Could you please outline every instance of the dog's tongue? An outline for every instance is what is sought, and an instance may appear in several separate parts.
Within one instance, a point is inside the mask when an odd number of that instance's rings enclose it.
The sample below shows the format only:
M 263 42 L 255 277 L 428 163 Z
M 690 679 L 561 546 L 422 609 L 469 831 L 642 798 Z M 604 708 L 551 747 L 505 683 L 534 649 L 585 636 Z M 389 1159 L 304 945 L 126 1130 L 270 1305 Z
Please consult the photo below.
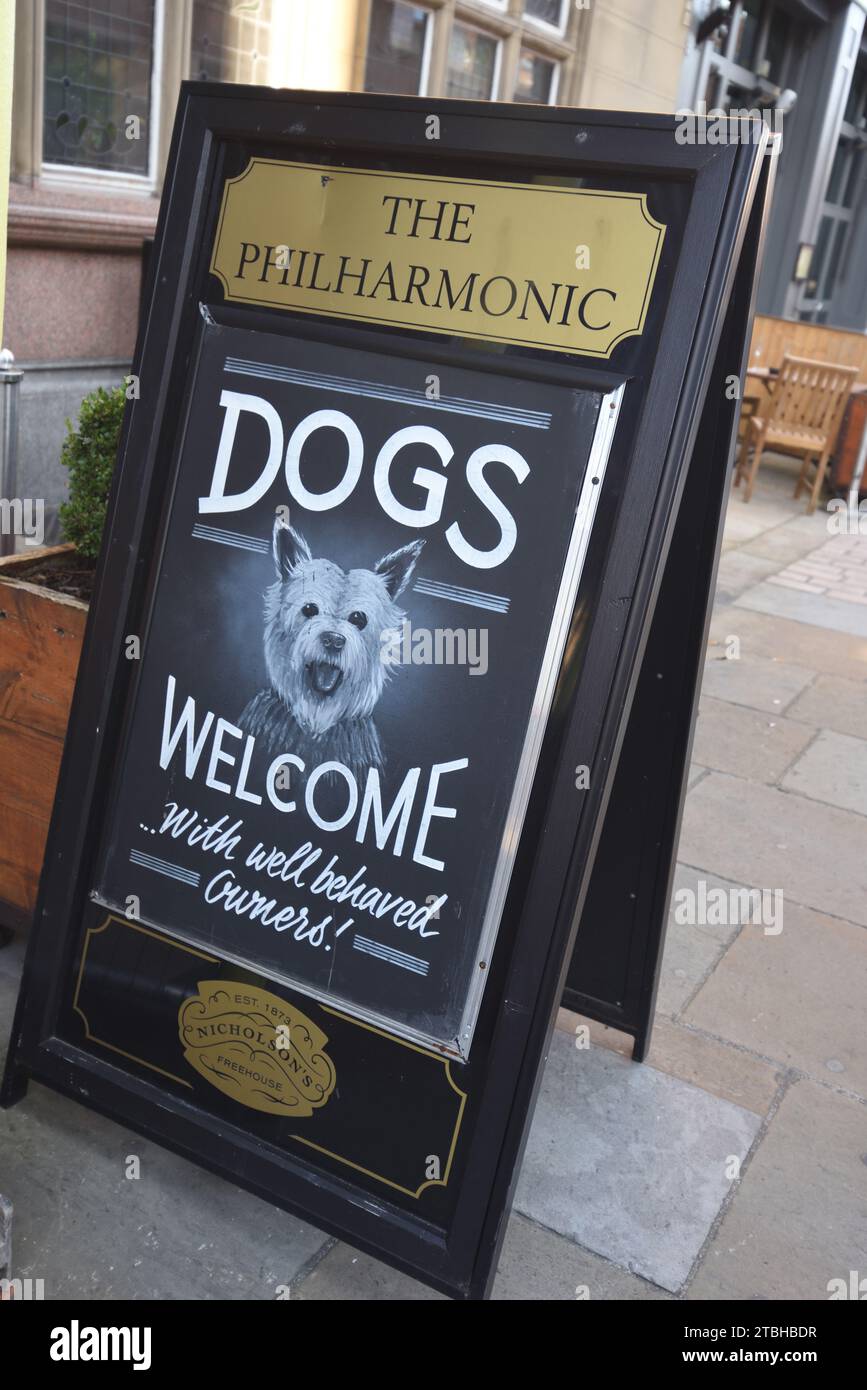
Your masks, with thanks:
M 338 667 L 326 662 L 313 662 L 310 668 L 312 683 L 317 693 L 328 695 L 334 692 L 341 680 L 342 672 Z

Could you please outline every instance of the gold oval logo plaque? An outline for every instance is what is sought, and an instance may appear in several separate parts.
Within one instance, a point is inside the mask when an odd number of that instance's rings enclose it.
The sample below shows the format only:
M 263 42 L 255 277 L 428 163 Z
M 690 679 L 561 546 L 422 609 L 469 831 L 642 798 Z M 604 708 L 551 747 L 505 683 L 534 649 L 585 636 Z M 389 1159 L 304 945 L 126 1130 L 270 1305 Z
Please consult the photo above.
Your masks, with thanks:
M 197 994 L 185 1000 L 179 1011 L 179 1030 L 186 1060 L 199 1074 L 226 1095 L 244 1105 L 266 1113 L 302 1118 L 325 1105 L 335 1086 L 335 1069 L 324 1050 L 328 1037 L 302 1013 L 282 999 L 255 986 L 228 981 L 200 981 Z

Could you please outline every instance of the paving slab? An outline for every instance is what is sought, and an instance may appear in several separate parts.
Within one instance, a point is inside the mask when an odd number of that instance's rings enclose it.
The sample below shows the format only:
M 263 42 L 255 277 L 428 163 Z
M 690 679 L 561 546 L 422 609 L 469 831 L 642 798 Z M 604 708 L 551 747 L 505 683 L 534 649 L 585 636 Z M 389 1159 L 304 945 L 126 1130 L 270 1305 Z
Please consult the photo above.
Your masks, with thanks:
M 741 502 L 742 493 L 733 490 L 731 496 L 732 500 L 731 511 L 736 498 L 744 509 L 751 513 L 761 524 L 764 531 L 789 523 L 798 518 L 801 513 L 803 504 L 793 502 L 792 493 L 794 485 L 794 475 L 785 468 L 786 476 L 776 478 L 771 486 L 756 488 L 749 503 Z
M 848 1279 L 850 1270 L 867 1271 L 867 1209 L 864 1198 L 867 1111 L 861 1103 L 805 1079 L 791 1086 L 745 1171 L 732 1202 L 687 1292 L 688 1299 L 729 1300 L 828 1300 L 830 1280 Z
M 512 1214 L 491 1296 L 496 1301 L 652 1301 L 669 1300 L 671 1295 L 657 1286 L 579 1246 L 564 1237 L 543 1228 L 517 1214 Z
M 684 1025 L 682 1020 L 676 1022 L 658 1014 L 655 1019 L 647 1065 L 697 1085 L 710 1092 L 762 1116 L 768 1113 L 779 1088 L 781 1073 L 777 1067 L 751 1055 L 737 1046 L 728 1045 Z
M 446 1296 L 383 1263 L 344 1244 L 338 1242 L 308 1275 L 291 1288 L 291 1301 L 449 1301 Z
M 519 1215 L 511 1215 L 491 1296 L 494 1301 L 616 1301 L 663 1300 L 672 1297 L 665 1291 Z M 304 1301 L 440 1301 L 445 1297 L 377 1261 L 342 1244 L 336 1246 L 292 1292 L 292 1298 Z
M 820 534 L 812 532 L 805 534 L 803 530 L 794 529 L 791 522 L 777 526 L 742 544 L 740 548 L 741 553 L 775 561 L 778 567 L 788 565 L 801 559 L 821 547 L 827 537 L 824 531 Z
M 603 1048 L 577 1050 L 565 1034 L 555 1031 L 516 1194 L 515 1210 L 673 1293 L 683 1284 L 730 1188 L 725 1165 L 732 1154 L 744 1158 L 760 1125 L 758 1115 L 651 1067 L 636 1065 Z
M 780 715 L 816 676 L 812 669 L 793 663 L 754 655 L 742 650 L 738 657 L 730 659 L 713 650 L 705 664 L 701 687 L 703 695 Z
M 856 636 L 867 637 L 867 606 L 833 598 L 825 594 L 816 594 L 785 587 L 765 580 L 746 590 L 734 600 L 734 605 L 780 617 L 820 626 Z
M 697 904 L 701 880 L 705 882 L 705 892 L 718 888 L 726 892 L 739 886 L 697 869 L 678 863 L 675 867 L 670 908 L 657 996 L 657 1010 L 664 1015 L 676 1015 L 714 967 L 729 943 L 738 932 L 738 920 L 712 924 L 680 920 L 687 914 L 676 909 L 689 901 L 677 895 L 683 892 L 691 893 L 693 903 Z
M 816 538 L 817 545 L 826 543 L 831 534 L 830 528 L 831 516 L 826 509 L 819 508 L 812 514 L 807 513 L 805 507 L 805 499 L 796 500 L 792 499 L 797 513 L 785 523 L 787 531 L 791 534 L 801 534 L 806 537 Z
M 791 719 L 800 720 L 858 738 L 867 738 L 867 683 L 829 675 L 822 675 L 794 701 L 788 712 Z
M 0 1116 L 0 1167 L 4 1190 L 15 1206 L 14 1276 L 44 1279 L 46 1299 L 126 1300 L 203 1299 L 255 1300 L 276 1298 L 279 1286 L 288 1284 L 325 1243 L 325 1234 L 72 1101 L 32 1083 L 26 1099 Z M 140 1159 L 140 1178 L 126 1178 L 127 1159 L 133 1154 Z
M 796 902 L 867 927 L 867 860 L 863 817 L 807 798 L 714 771 L 701 780 L 687 798 L 678 854 L 681 861 L 756 888 L 785 890 L 785 903 Z
M 785 495 L 786 489 L 763 491 L 763 496 L 756 491 L 748 504 L 743 502 L 743 489 L 731 491 L 724 526 L 724 535 L 742 544 L 775 527 L 789 523 L 794 519 L 790 498 Z M 827 538 L 823 527 L 823 535 Z
M 723 555 L 718 568 L 717 581 L 717 602 L 724 601 L 725 597 L 732 598 L 780 569 L 778 560 L 747 553 L 740 547 Z
M 32 1082 L 25 1100 L 0 1115 L 0 1172 L 5 1192 L 15 1204 L 14 1275 L 44 1279 L 47 1299 L 274 1299 L 279 1285 L 288 1285 L 325 1244 L 327 1237 L 312 1225 L 300 1221 L 118 1125 Z M 5 1055 L 27 940 L 20 935 L 0 953 L 0 1066 Z M 140 1158 L 140 1178 L 125 1177 L 128 1155 Z
M 580 1028 L 583 1036 L 589 1039 L 590 1046 L 603 1046 L 628 1058 L 633 1056 L 634 1038 L 630 1035 L 573 1011 L 560 1007 L 558 1011 L 555 1025 L 559 1030 L 568 1034 L 574 1041 Z
M 823 731 L 783 777 L 780 786 L 805 796 L 854 811 L 867 816 L 867 740 L 829 731 Z
M 810 727 L 782 716 L 756 711 L 748 707 L 704 695 L 700 702 L 693 749 L 694 755 L 700 763 L 712 769 L 767 783 L 776 782 L 814 737 L 815 731 Z
M 835 535 L 814 551 L 780 570 L 772 579 L 773 583 L 796 589 L 805 585 L 811 591 L 826 592 L 829 597 L 845 599 L 851 602 L 867 604 L 867 537 Z
M 726 640 L 733 635 L 739 638 L 742 652 L 790 662 L 827 674 L 841 676 L 855 680 L 867 681 L 867 639 L 840 633 L 802 622 L 772 616 L 738 607 L 728 606 L 712 614 L 710 629 L 710 653 L 717 656 L 724 655 Z
M 760 928 L 745 927 L 684 1013 L 684 1021 L 793 1068 L 867 1096 L 867 1049 L 865 1045 L 864 1008 L 867 997 L 867 933 L 864 928 L 787 902 L 784 906 L 783 929 L 778 936 L 765 936 Z M 867 1117 L 865 1113 L 865 1148 L 867 1144 Z
M 792 468 L 793 460 L 788 458 L 779 470 L 772 472 L 765 470 L 764 460 L 754 495 L 761 505 L 775 504 L 779 510 L 768 513 L 771 518 L 779 518 L 776 522 L 772 519 L 764 530 L 784 530 L 791 535 L 798 535 L 810 540 L 814 547 L 827 543 L 831 535 L 831 519 L 829 513 L 821 507 L 811 514 L 806 511 L 806 498 L 795 499 L 793 495 L 798 467 Z
M 750 510 L 749 505 L 743 504 L 741 496 L 733 492 L 725 518 L 724 536 L 727 541 L 733 542 L 738 546 L 759 536 L 768 528 L 765 517 L 756 509 Z

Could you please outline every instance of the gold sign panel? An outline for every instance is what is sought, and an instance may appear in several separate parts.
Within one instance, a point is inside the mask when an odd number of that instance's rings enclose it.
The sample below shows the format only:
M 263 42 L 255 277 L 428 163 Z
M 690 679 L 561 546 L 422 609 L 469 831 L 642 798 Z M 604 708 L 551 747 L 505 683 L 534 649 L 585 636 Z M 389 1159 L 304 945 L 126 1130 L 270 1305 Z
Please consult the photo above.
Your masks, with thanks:
M 241 175 L 226 182 L 210 270 L 221 280 L 227 300 L 606 358 L 621 340 L 642 333 L 666 228 L 648 214 L 645 195 L 533 183 L 520 184 L 380 172 L 253 158 Z
M 271 1114 L 281 1114 L 294 1119 L 307 1117 L 325 1105 L 335 1086 L 335 1069 L 324 1049 L 328 1039 L 303 1013 L 262 988 L 229 981 L 200 981 L 197 995 L 187 998 L 179 1012 L 179 1028 L 185 1059 L 197 1072 L 226 1095 L 248 1107 Z

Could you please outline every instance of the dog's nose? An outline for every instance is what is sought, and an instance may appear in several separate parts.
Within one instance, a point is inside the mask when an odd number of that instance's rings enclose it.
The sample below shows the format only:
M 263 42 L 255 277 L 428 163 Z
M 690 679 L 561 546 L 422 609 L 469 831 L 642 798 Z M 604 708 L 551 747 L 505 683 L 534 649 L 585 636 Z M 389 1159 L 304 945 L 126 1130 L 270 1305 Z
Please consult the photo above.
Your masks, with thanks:
M 340 651 L 345 645 L 346 639 L 344 635 L 335 631 L 327 631 L 322 634 L 322 642 L 326 649 L 336 651 Z

